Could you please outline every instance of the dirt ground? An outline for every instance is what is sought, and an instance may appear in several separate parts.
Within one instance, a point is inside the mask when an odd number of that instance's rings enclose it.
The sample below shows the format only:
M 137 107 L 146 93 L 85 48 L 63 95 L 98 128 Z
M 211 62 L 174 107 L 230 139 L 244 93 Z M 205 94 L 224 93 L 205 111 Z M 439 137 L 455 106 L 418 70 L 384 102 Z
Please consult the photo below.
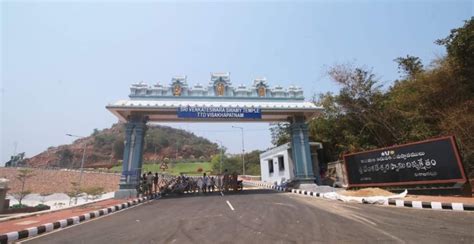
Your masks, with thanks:
M 435 196 L 417 195 L 413 195 L 409 194 L 402 200 L 411 201 L 439 202 L 446 203 L 450 203 L 452 202 L 468 204 L 474 204 L 474 197 L 452 196 Z M 348 196 L 366 197 L 371 196 L 389 196 L 397 194 L 378 188 L 365 188 L 359 190 L 353 191 L 349 190 L 337 192 L 343 195 Z
M 363 188 L 365 189 L 355 190 L 347 190 L 339 192 L 338 193 L 342 195 L 349 196 L 361 197 L 376 196 L 389 196 L 397 194 L 395 193 L 389 192 L 389 191 L 378 188 Z
M 25 190 L 29 190 L 33 193 L 64 193 L 72 190 L 71 182 L 78 182 L 80 173 L 76 171 L 46 170 L 47 169 L 32 169 L 33 175 L 31 178 L 27 179 Z M 115 174 L 97 173 L 83 172 L 82 185 L 84 188 L 91 187 L 103 187 L 106 192 L 117 191 L 120 176 Z M 18 168 L 6 168 L 2 167 L 0 170 L 0 178 L 6 178 L 11 181 L 8 182 L 9 192 L 17 192 L 21 190 L 21 186 L 20 182 L 16 177 L 18 174 Z

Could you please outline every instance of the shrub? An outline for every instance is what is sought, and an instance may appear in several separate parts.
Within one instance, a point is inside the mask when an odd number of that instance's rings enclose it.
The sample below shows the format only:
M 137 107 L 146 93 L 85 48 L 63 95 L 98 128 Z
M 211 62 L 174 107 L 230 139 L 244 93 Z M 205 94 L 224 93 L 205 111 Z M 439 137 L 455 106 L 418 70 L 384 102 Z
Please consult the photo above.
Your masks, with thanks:
M 78 188 L 80 187 L 79 186 L 77 182 L 70 182 L 72 186 L 72 190 L 66 192 L 66 196 L 67 194 L 69 198 L 69 205 L 71 205 L 72 200 L 75 199 L 75 203 L 77 203 L 77 198 L 83 193 L 79 192 L 82 190 Z
M 35 206 L 38 210 L 45 210 L 50 209 L 50 206 L 43 204 L 39 204 Z
M 25 208 L 30 206 L 23 204 L 15 204 L 9 207 L 15 209 L 21 208 Z
M 81 190 L 86 194 L 86 200 L 90 199 L 95 200 L 101 197 L 102 194 L 104 194 L 104 188 L 102 187 L 88 187 Z
M 97 148 L 101 148 L 105 146 L 105 145 L 109 145 L 114 146 L 112 145 L 116 140 L 116 135 L 110 134 L 99 134 L 95 136 L 94 137 L 94 147 Z
M 202 171 L 203 173 L 203 169 L 201 167 L 197 169 L 197 172 L 201 173 Z

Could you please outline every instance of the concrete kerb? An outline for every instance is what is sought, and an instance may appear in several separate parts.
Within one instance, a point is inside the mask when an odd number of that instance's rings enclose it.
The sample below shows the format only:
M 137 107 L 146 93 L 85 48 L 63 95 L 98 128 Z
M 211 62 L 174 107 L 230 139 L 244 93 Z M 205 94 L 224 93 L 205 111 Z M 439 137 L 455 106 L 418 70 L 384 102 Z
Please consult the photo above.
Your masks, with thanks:
M 385 201 L 383 205 L 388 206 L 405 207 L 409 208 L 424 209 L 441 210 L 464 211 L 474 211 L 474 205 L 470 204 L 458 203 L 455 202 L 451 203 L 431 202 L 415 201 L 411 201 L 399 200 L 389 199 L 391 200 Z M 318 197 L 323 198 L 329 200 L 333 200 L 328 198 L 324 198 L 322 193 L 306 191 L 307 190 L 293 189 L 280 187 L 273 185 L 267 184 L 260 182 L 244 181 L 244 183 L 256 186 L 258 186 L 279 191 L 290 192 L 294 194 L 304 195 Z
M 78 216 L 71 217 L 66 219 L 59 220 L 52 223 L 45 224 L 35 227 L 28 228 L 23 230 L 0 234 L 0 244 L 4 244 L 19 240 L 30 237 L 32 237 L 46 233 L 54 230 L 71 226 L 92 219 L 102 216 L 143 203 L 148 200 L 152 200 L 156 198 L 156 196 L 152 197 L 153 198 L 143 197 L 135 199 L 119 204 L 91 212 Z

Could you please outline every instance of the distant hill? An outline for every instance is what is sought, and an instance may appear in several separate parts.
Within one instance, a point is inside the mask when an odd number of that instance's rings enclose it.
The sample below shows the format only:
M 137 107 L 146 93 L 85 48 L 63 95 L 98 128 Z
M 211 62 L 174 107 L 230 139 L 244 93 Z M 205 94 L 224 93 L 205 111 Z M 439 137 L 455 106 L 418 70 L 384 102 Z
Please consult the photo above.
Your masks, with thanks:
M 95 129 L 91 136 L 79 139 L 68 145 L 63 145 L 56 147 L 51 147 L 39 154 L 26 160 L 26 164 L 31 167 L 49 167 L 72 168 L 79 168 L 81 162 L 84 145 L 86 143 L 86 154 L 85 167 L 95 168 L 104 167 L 108 168 L 121 163 L 124 145 L 124 123 L 115 124 L 110 128 L 99 130 Z M 186 131 L 165 126 L 153 125 L 148 127 L 145 139 L 145 146 L 143 158 L 144 162 L 153 162 L 162 160 L 166 158 L 171 160 L 186 161 L 209 161 L 212 156 L 218 153 L 218 145 L 202 137 L 198 137 L 192 133 Z

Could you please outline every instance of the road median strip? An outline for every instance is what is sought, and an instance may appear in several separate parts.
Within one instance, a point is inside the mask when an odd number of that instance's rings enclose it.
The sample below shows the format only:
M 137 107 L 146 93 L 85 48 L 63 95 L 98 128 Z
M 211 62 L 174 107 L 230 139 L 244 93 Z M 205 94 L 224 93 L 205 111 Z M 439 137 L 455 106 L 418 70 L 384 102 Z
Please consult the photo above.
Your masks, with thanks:
M 441 210 L 464 211 L 474 211 L 474 204 L 456 203 L 457 202 L 447 203 L 437 202 L 415 201 L 409 201 L 397 199 L 389 199 L 381 205 L 389 206 L 404 207 L 409 208 L 424 209 Z M 245 180 L 244 183 L 269 189 L 285 192 L 289 192 L 295 194 L 311 196 L 323 198 L 329 200 L 334 200 L 332 199 L 324 197 L 323 193 L 307 191 L 306 190 L 286 188 L 264 183 L 260 182 L 248 181 Z M 366 201 L 362 203 L 367 203 Z
M 121 210 L 146 202 L 148 200 L 152 200 L 156 198 L 154 197 L 150 198 L 146 197 L 142 197 L 140 198 L 134 199 L 123 203 L 90 212 L 88 213 L 59 220 L 52 223 L 48 223 L 35 227 L 31 227 L 23 230 L 10 232 L 2 234 L 0 234 L 0 244 L 4 244 L 26 238 L 32 237 L 59 229 L 67 227 L 78 224 L 82 222 L 103 216 L 107 215 L 114 212 Z

